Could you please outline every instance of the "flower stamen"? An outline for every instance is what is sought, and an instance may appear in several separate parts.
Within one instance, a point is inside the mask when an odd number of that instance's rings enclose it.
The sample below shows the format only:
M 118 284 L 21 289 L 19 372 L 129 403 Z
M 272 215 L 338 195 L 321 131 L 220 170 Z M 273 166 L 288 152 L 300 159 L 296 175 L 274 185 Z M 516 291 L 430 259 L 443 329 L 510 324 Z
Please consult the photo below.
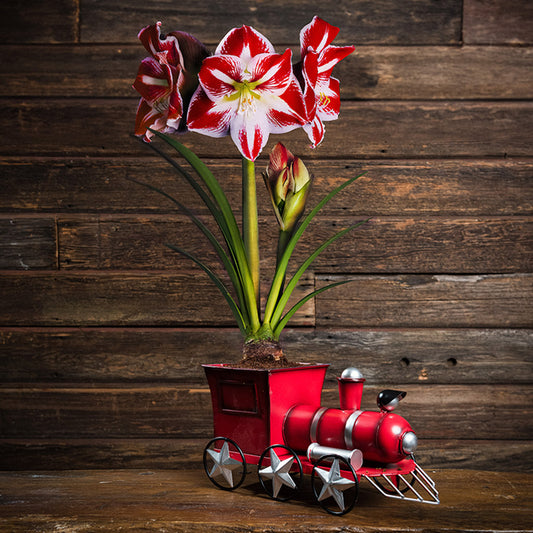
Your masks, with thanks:
M 257 86 L 257 82 L 251 82 L 246 80 L 242 82 L 234 82 L 233 85 L 236 90 L 231 96 L 225 97 L 229 100 L 239 100 L 237 109 L 237 113 L 242 115 L 256 112 L 255 100 L 259 100 L 260 94 L 255 89 Z
M 330 99 L 324 92 L 320 92 L 318 96 L 318 103 L 319 107 L 328 107 L 331 101 Z

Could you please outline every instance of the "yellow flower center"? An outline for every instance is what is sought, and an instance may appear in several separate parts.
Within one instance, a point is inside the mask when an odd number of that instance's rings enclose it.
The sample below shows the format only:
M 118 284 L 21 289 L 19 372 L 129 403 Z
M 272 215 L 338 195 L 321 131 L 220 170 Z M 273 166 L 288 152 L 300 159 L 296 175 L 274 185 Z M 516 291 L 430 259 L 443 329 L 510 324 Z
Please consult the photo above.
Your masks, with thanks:
M 327 107 L 330 103 L 330 99 L 324 92 L 320 92 L 318 96 L 318 105 L 321 107 Z
M 225 97 L 229 100 L 239 100 L 237 112 L 240 114 L 254 113 L 256 111 L 255 100 L 260 99 L 260 94 L 255 89 L 259 82 L 251 82 L 247 80 L 240 82 L 234 82 L 233 85 L 236 90 L 232 95 Z

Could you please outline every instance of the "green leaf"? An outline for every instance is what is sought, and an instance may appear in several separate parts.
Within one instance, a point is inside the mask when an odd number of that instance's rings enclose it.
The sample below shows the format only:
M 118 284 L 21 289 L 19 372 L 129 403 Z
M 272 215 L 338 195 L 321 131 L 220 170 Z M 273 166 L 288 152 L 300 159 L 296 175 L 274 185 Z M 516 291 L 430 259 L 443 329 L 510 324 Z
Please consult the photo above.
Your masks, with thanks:
M 227 222 L 216 203 L 214 201 L 199 184 L 196 179 L 171 157 L 163 151 L 154 143 L 146 143 L 141 141 L 172 165 L 175 169 L 191 186 L 204 202 L 215 220 L 225 240 L 231 253 L 233 254 L 231 243 L 231 233 L 228 227 Z M 164 134 L 151 130 L 159 137 L 173 146 L 174 140 Z
M 182 254 L 192 260 L 204 270 L 220 291 L 229 305 L 232 312 L 244 337 L 248 334 L 247 328 L 239 308 L 224 284 L 206 265 L 191 254 L 183 249 L 167 243 L 166 246 L 175 251 Z
M 300 238 L 309 224 L 321 209 L 336 195 L 353 182 L 365 173 L 362 173 L 347 180 L 324 197 L 303 220 L 291 237 L 279 262 L 278 263 L 265 308 L 264 322 L 270 322 L 280 295 L 288 266 L 291 256 Z
M 359 222 L 349 227 L 339 231 L 319 246 L 302 264 L 295 273 L 287 285 L 277 304 L 271 320 L 271 326 L 275 331 L 277 327 L 277 324 L 290 297 L 297 285 L 301 277 L 320 253 L 328 246 L 347 233 L 367 222 L 368 219 Z
M 336 282 L 329 285 L 316 290 L 310 293 L 297 302 L 284 316 L 277 325 L 274 329 L 274 339 L 279 340 L 280 335 L 283 330 L 286 326 L 288 322 L 299 308 L 303 306 L 309 300 L 322 292 L 326 290 L 343 284 L 348 283 L 353 280 L 343 280 L 345 281 Z
M 152 132 L 179 153 L 192 167 L 206 186 L 213 199 L 209 198 L 193 177 L 181 169 L 179 170 L 200 195 L 210 210 L 218 224 L 227 244 L 235 263 L 246 306 L 247 312 L 253 331 L 258 331 L 260 324 L 257 303 L 253 282 L 242 238 L 234 215 L 230 205 L 220 185 L 209 169 L 193 152 L 171 137 L 159 132 Z M 162 152 L 157 151 L 176 168 L 180 168 L 178 164 Z
M 216 205 L 206 192 L 200 186 L 196 180 L 171 157 L 163 151 L 154 143 L 148 143 L 141 141 L 173 166 L 186 180 L 202 199 L 218 223 L 221 216 L 219 210 Z M 166 140 L 167 136 L 154 131 L 157 135 Z
M 241 309 L 245 315 L 244 319 L 248 322 L 242 289 L 238 274 L 231 259 L 213 234 L 206 225 L 183 204 L 163 190 L 148 183 L 146 183 L 130 177 L 126 177 L 128 180 L 143 186 L 160 194 L 168 199 L 181 209 L 205 235 L 212 245 L 215 251 L 221 260 L 229 276 L 238 298 Z
M 173 138 L 165 134 L 154 131 L 157 136 L 174 149 L 188 162 L 202 180 L 213 197 L 226 223 L 231 236 L 239 235 L 241 242 L 239 230 L 231 207 L 220 185 L 209 169 L 196 154 Z M 192 184 L 197 182 L 191 176 Z

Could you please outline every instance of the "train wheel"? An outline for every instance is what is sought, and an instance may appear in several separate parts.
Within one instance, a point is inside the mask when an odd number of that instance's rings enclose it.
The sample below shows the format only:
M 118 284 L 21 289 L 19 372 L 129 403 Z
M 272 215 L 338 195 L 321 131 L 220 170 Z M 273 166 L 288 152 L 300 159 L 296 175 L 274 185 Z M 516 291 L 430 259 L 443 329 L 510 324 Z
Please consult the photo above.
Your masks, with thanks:
M 245 457 L 241 449 L 233 440 L 222 437 L 217 437 L 208 442 L 204 450 L 203 457 L 203 463 L 206 474 L 214 485 L 223 490 L 234 490 L 242 484 L 246 475 L 246 462 Z
M 258 465 L 258 476 L 261 484 L 266 493 L 274 499 L 281 501 L 286 501 L 293 497 L 301 488 L 303 476 L 303 471 L 300 459 L 294 451 L 283 445 L 272 445 L 265 450 L 261 456 Z
M 350 463 L 341 457 L 334 455 L 328 455 L 320 458 L 313 467 L 311 478 L 311 482 L 315 498 L 321 507 L 329 513 L 335 515 L 342 515 L 348 513 L 354 506 L 357 500 L 358 494 L 358 480 L 354 470 Z

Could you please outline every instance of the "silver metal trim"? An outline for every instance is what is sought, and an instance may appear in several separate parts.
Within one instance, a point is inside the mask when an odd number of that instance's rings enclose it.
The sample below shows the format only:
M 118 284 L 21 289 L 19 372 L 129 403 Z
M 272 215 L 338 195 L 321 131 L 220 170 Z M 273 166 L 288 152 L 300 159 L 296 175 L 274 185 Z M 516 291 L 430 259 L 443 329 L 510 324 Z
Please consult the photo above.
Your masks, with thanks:
M 311 422 L 310 427 L 309 436 L 311 442 L 317 442 L 317 431 L 319 422 L 322 416 L 328 409 L 327 407 L 320 407 L 315 413 Z
M 406 479 L 404 475 L 396 474 L 404 483 L 408 490 L 405 492 L 400 491 L 387 475 L 375 476 L 382 479 L 393 489 L 393 494 L 385 492 L 381 486 L 370 476 L 364 474 L 361 476 L 366 479 L 383 495 L 390 498 L 436 505 L 440 503 L 435 483 L 425 471 L 415 462 L 415 469 L 410 473 L 413 477 L 420 485 L 417 491 L 413 484 Z M 406 495 L 411 493 L 413 495 Z
M 404 454 L 409 455 L 416 451 L 418 443 L 417 435 L 412 431 L 408 431 L 402 436 L 400 446 L 401 450 Z
M 360 410 L 356 411 L 352 412 L 346 421 L 344 431 L 344 439 L 346 447 L 349 449 L 357 448 L 353 442 L 353 430 L 358 417 L 364 412 Z
M 347 450 L 324 446 L 317 443 L 311 443 L 307 450 L 307 456 L 310 461 L 316 461 L 325 456 L 338 456 L 349 462 L 356 472 L 362 466 L 363 460 L 363 456 L 361 451 L 357 449 Z

